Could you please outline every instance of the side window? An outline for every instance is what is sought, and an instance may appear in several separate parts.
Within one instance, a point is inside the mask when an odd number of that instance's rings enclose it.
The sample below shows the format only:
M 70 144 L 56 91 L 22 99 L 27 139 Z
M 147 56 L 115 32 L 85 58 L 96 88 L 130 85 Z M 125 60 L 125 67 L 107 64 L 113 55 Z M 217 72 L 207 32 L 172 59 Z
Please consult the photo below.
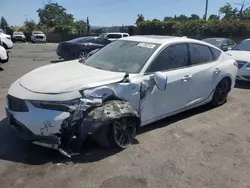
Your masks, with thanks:
M 123 37 L 128 37 L 128 34 L 123 34 Z
M 216 60 L 220 57 L 221 53 L 222 52 L 214 48 L 210 47 L 211 51 L 213 55 L 213 59 Z
M 168 70 L 175 69 L 188 66 L 188 54 L 187 45 L 185 44 L 175 44 L 177 45 L 173 45 L 166 48 L 160 53 L 152 63 L 147 72 L 152 72 Z
M 110 41 L 104 38 L 98 38 L 96 39 L 98 44 L 101 44 L 106 45 L 110 43 Z
M 210 62 L 214 60 L 213 56 L 209 48 L 210 47 L 204 46 L 206 45 L 193 44 L 189 44 L 190 54 L 190 58 L 191 64 L 195 65 L 196 64 L 200 64 Z
M 120 34 L 108 34 L 107 37 L 109 39 L 113 39 L 122 38 L 122 35 Z
M 224 40 L 222 44 L 226 46 L 230 45 L 229 44 L 229 40 Z

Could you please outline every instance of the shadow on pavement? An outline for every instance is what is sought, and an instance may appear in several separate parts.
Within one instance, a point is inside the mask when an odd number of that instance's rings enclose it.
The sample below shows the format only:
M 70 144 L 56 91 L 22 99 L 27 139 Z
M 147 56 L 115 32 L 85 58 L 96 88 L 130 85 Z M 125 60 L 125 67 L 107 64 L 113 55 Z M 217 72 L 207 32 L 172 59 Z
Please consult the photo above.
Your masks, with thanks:
M 0 71 L 3 71 L 4 70 L 1 66 L 0 69 Z
M 146 132 L 148 132 L 152 130 L 160 128 L 165 127 L 172 124 L 182 120 L 190 117 L 196 115 L 206 112 L 212 109 L 211 105 L 209 104 L 207 104 L 191 110 L 186 111 L 176 115 L 172 116 L 169 117 L 162 120 L 160 120 L 154 123 L 148 125 L 140 129 L 139 133 L 137 134 L 142 134 Z
M 38 146 L 25 141 L 21 140 L 15 132 L 11 130 L 11 128 L 8 123 L 7 118 L 0 121 L 0 159 L 15 162 L 32 165 L 40 165 L 52 162 L 53 163 L 65 163 L 69 162 L 78 163 L 89 163 L 99 161 L 120 152 L 120 150 L 114 149 L 104 148 L 100 146 L 96 143 L 90 139 L 87 139 L 85 143 L 84 143 L 82 155 L 71 158 L 67 158 L 61 154 L 56 150 L 54 150 Z M 200 113 L 206 112 L 212 108 L 208 105 L 207 105 L 170 117 L 165 119 L 141 128 L 138 134 L 142 134 L 149 131 L 159 128 L 164 127 L 176 122 Z M 132 144 L 139 144 L 138 139 Z
M 62 59 L 58 59 L 56 60 L 52 60 L 49 62 L 53 63 L 57 63 L 64 62 L 67 60 Z
M 235 86 L 235 88 L 244 89 L 250 89 L 250 82 L 246 81 L 237 80 Z

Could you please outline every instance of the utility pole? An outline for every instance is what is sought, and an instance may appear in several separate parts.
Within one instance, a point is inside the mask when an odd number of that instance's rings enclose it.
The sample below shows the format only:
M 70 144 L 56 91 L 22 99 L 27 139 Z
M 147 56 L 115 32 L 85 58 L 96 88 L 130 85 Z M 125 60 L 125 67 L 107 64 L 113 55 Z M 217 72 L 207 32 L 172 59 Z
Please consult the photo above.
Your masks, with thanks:
M 205 12 L 204 16 L 204 20 L 207 20 L 207 16 L 208 8 L 208 0 L 206 0 Z

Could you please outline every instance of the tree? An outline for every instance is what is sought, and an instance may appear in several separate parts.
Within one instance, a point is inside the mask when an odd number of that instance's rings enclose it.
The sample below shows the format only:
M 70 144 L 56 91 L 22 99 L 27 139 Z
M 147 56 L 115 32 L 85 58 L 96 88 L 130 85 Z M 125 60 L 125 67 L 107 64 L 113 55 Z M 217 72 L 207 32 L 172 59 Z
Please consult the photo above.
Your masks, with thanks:
M 52 28 L 56 26 L 57 25 L 73 25 L 74 21 L 74 18 L 72 14 L 69 14 L 67 13 L 65 8 L 61 6 L 57 3 L 53 3 L 49 2 L 49 3 L 44 6 L 44 7 L 37 10 L 40 21 L 40 24 L 42 24 L 46 26 L 48 28 Z
M 75 21 L 74 25 L 79 34 L 81 35 L 86 32 L 86 26 L 87 28 L 86 23 L 84 20 L 77 20 L 79 21 Z
M 9 27 L 7 22 L 5 18 L 3 17 L 1 17 L 0 28 L 3 28 L 1 29 L 6 30 L 7 27 Z
M 220 20 L 220 17 L 217 15 L 213 14 L 209 16 L 208 20 Z
M 196 14 L 191 14 L 191 16 L 187 19 L 192 20 L 199 20 L 201 18 Z
M 142 14 L 138 14 L 137 16 L 136 25 L 139 26 L 143 21 L 144 23 L 145 19 L 143 15 Z
M 179 16 L 175 16 L 174 20 L 181 21 L 187 21 L 188 19 L 189 18 L 185 15 L 181 15 Z
M 171 21 L 175 19 L 172 17 L 164 17 L 164 21 Z
M 219 9 L 219 13 L 224 14 L 224 17 L 221 19 L 226 20 L 232 20 L 237 19 L 237 13 L 238 9 L 237 8 L 233 8 L 231 4 L 229 3 L 227 3 L 227 4 Z
M 24 22 L 24 27 L 25 31 L 30 33 L 36 29 L 37 27 L 37 25 L 35 21 L 31 19 L 32 20 L 28 20 Z
M 238 16 L 240 19 L 244 19 L 244 15 L 245 9 L 247 5 L 247 4 L 246 0 L 242 0 L 242 2 L 240 3 L 235 4 L 240 6 L 240 9 L 238 11 Z
M 160 20 L 156 19 L 151 20 L 154 22 L 160 22 Z

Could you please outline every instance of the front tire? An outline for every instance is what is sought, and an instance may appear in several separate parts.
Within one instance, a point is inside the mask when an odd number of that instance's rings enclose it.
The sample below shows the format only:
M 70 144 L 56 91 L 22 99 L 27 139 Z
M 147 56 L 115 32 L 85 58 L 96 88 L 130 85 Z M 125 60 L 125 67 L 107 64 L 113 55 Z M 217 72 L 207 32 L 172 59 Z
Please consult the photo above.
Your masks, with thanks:
M 226 103 L 229 91 L 230 91 L 230 80 L 227 78 L 225 78 L 221 80 L 216 87 L 214 93 L 211 103 L 213 107 L 214 106 L 215 107 L 223 105 L 225 103 Z
M 110 136 L 111 142 L 115 147 L 120 149 L 124 149 L 130 146 L 133 142 L 135 138 L 136 134 L 136 129 L 137 125 L 135 119 L 132 117 L 123 117 L 119 119 L 116 119 L 112 124 L 110 132 Z

